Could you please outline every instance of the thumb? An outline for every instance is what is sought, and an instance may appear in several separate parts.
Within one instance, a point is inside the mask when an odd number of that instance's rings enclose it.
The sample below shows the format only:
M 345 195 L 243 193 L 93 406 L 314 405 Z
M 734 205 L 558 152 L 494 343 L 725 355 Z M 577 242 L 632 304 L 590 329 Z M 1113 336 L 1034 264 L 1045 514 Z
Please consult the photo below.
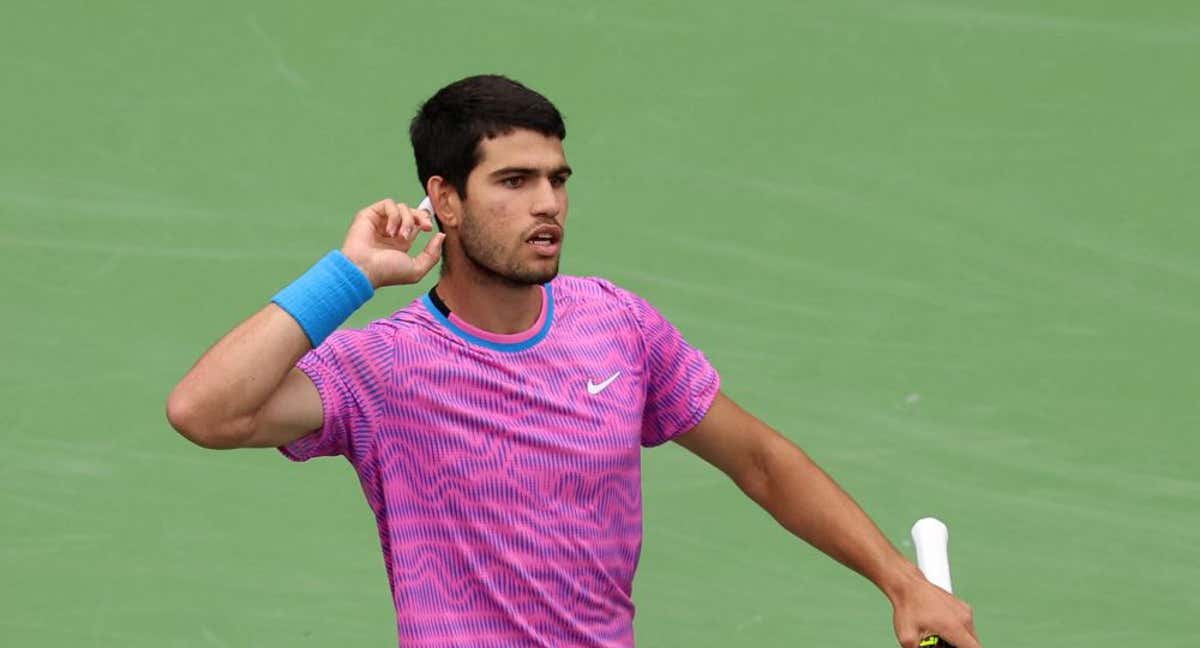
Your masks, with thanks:
M 412 280 L 415 282 L 426 275 L 440 259 L 445 234 L 440 232 L 431 237 L 420 254 L 413 258 L 413 271 L 415 275 Z
M 899 643 L 903 648 L 919 648 L 919 645 L 924 636 L 916 625 L 906 620 L 897 619 L 895 626 L 896 635 Z

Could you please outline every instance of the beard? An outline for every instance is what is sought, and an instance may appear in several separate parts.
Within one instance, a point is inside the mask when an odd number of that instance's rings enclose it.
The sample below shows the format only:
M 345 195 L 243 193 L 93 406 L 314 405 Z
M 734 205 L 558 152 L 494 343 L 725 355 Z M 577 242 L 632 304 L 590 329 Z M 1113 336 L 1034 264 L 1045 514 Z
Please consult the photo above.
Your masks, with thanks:
M 479 219 L 468 213 L 464 213 L 464 217 L 459 227 L 459 240 L 463 253 L 467 260 L 488 277 L 501 283 L 516 287 L 545 284 L 555 278 L 558 273 L 559 262 L 556 257 L 551 265 L 522 262 L 521 255 L 525 241 L 518 242 L 516 248 L 506 250 L 504 245 L 482 227 Z

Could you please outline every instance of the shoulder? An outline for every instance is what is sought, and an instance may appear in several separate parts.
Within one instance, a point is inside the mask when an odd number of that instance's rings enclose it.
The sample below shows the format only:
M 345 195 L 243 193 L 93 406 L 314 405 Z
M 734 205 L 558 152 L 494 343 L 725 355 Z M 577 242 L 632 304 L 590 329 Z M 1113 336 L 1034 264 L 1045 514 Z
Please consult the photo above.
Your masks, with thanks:
M 635 301 L 642 301 L 640 297 L 605 278 L 594 276 L 582 276 L 560 275 L 550 283 L 556 305 L 578 304 L 607 305 L 622 308 L 632 308 Z
M 618 319 L 623 324 L 639 330 L 643 328 L 647 315 L 653 308 L 647 301 L 635 293 L 602 277 L 561 275 L 551 283 L 556 311 L 565 317 L 569 315 L 581 315 L 587 319 L 595 318 L 607 320 L 614 325 Z
M 373 320 L 364 327 L 340 329 L 332 334 L 319 349 L 330 348 L 329 350 L 342 353 L 352 352 L 357 356 L 375 359 L 393 359 L 397 349 L 411 348 L 415 345 L 408 344 L 436 330 L 432 323 L 432 318 L 417 298 L 403 308 L 384 318 Z

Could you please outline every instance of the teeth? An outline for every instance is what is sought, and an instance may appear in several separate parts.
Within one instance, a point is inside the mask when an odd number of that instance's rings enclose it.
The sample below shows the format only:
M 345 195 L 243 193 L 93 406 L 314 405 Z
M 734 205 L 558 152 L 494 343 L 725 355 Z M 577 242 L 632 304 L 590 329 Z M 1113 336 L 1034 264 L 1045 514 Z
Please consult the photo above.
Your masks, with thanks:
M 554 245 L 557 239 L 555 235 L 550 233 L 541 233 L 529 238 L 528 241 L 531 244 L 542 246 Z

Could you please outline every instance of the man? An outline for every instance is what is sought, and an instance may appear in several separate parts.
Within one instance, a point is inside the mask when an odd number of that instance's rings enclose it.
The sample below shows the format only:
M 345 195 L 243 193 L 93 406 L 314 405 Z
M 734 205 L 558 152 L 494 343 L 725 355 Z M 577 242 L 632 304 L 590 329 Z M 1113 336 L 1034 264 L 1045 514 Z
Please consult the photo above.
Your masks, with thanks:
M 419 231 L 434 231 L 433 214 L 384 199 L 357 213 L 340 250 L 332 253 L 205 353 L 168 398 L 168 419 L 179 432 L 204 448 L 277 447 L 293 460 L 341 454 L 353 464 L 376 518 L 395 605 L 400 643 L 405 646 L 631 646 L 633 641 L 631 588 L 641 544 L 640 447 L 675 441 L 723 471 L 789 530 L 873 581 L 892 600 L 897 638 L 908 648 L 935 631 L 961 648 L 977 648 L 969 607 L 926 582 L 847 495 L 794 445 L 722 394 L 714 368 L 648 302 L 601 279 L 557 276 L 568 208 L 564 126 L 558 110 L 541 95 L 503 76 L 477 76 L 448 85 L 423 104 L 410 128 L 419 176 L 440 228 L 417 255 L 408 254 Z M 419 282 L 443 256 L 441 280 L 427 295 L 364 329 L 333 331 L 380 287 Z

